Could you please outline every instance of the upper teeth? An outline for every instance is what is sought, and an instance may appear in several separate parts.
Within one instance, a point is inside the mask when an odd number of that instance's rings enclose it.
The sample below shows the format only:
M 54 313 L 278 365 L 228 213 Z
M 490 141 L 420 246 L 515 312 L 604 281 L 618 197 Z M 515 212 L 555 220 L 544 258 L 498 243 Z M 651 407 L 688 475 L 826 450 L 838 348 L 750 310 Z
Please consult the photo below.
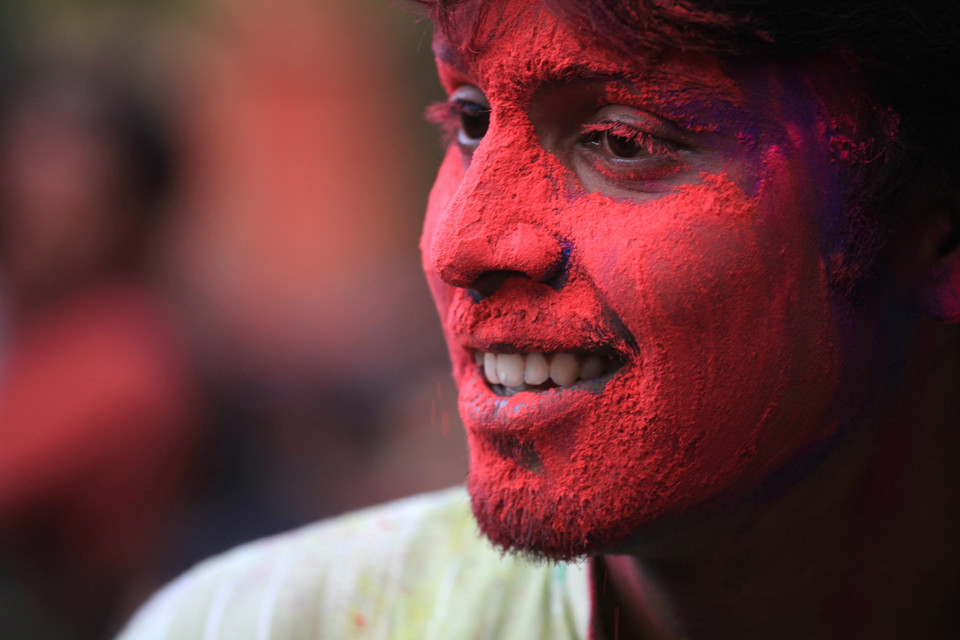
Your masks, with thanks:
M 567 387 L 572 385 L 578 380 L 586 380 L 599 377 L 616 369 L 620 365 L 596 355 L 580 356 L 570 353 L 547 354 L 541 353 L 520 354 L 516 353 L 501 354 L 477 351 L 474 353 L 477 365 L 481 367 L 488 382 L 495 385 L 502 385 L 507 388 L 517 388 L 526 385 L 542 385 L 551 380 L 556 386 Z

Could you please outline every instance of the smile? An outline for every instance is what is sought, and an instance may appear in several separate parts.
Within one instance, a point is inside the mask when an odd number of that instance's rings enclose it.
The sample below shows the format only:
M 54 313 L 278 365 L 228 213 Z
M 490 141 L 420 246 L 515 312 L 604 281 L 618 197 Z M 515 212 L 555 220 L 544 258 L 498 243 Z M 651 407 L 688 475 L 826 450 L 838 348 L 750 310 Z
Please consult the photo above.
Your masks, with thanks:
M 581 386 L 612 376 L 623 366 L 623 362 L 615 358 L 605 357 L 598 354 L 554 353 L 533 352 L 529 353 L 498 353 L 475 350 L 474 361 L 491 389 L 496 395 L 509 397 L 522 392 L 542 392 L 556 388 L 568 388 Z

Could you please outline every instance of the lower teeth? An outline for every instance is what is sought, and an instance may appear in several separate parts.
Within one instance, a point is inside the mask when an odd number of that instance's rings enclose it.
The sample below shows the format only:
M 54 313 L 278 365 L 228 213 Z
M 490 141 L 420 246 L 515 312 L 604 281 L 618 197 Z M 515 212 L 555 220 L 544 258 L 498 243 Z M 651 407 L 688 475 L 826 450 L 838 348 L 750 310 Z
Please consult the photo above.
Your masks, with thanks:
M 587 380 L 581 379 L 577 380 L 575 384 L 566 387 L 562 387 L 549 380 L 546 383 L 538 385 L 529 385 L 524 383 L 516 387 L 508 387 L 501 384 L 488 384 L 494 393 L 499 396 L 509 397 L 525 391 L 538 393 L 548 391 L 552 389 L 565 389 L 585 383 L 590 384 L 604 378 L 610 377 L 609 372 L 599 377 Z
M 522 384 L 516 387 L 508 387 L 501 384 L 496 384 L 490 386 L 497 395 L 511 396 L 524 391 L 540 392 L 559 387 L 550 381 L 547 383 L 535 385 Z

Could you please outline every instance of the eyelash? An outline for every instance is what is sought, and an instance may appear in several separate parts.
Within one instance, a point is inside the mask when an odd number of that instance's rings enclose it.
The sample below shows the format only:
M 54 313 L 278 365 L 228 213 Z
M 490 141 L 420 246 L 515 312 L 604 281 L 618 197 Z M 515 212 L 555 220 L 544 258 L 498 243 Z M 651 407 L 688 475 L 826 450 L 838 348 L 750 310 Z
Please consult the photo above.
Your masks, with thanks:
M 433 103 L 427 106 L 424 113 L 424 119 L 429 123 L 435 125 L 440 129 L 444 145 L 448 145 L 455 142 L 460 125 L 459 122 L 459 113 L 456 106 L 453 102 L 446 100 Z
M 590 146 L 602 144 L 602 135 L 614 136 L 625 139 L 643 150 L 651 157 L 666 161 L 675 162 L 680 161 L 680 147 L 675 143 L 657 137 L 642 130 L 623 122 L 613 121 L 606 121 L 584 126 L 581 133 L 584 137 L 583 144 Z M 621 160 L 630 160 L 626 156 Z
M 469 113 L 469 105 L 479 107 L 480 105 L 457 100 L 446 100 L 437 102 L 426 107 L 424 116 L 426 121 L 439 127 L 443 137 L 443 142 L 445 146 L 457 141 L 459 133 L 463 127 L 463 115 L 476 115 L 489 114 L 489 109 L 480 108 L 473 110 L 477 113 Z

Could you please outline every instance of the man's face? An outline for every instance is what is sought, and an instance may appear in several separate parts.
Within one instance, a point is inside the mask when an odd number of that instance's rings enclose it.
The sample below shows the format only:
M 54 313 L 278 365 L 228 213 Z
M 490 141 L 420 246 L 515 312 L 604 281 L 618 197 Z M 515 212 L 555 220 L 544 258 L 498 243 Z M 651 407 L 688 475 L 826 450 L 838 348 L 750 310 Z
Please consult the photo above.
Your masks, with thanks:
M 775 474 L 815 454 L 837 429 L 841 308 L 827 281 L 845 246 L 836 166 L 831 162 L 829 108 L 818 95 L 815 75 L 804 68 L 722 62 L 708 57 L 667 52 L 632 58 L 577 34 L 531 2 L 493 1 L 472 53 L 440 38 L 436 45 L 439 73 L 450 98 L 448 115 L 456 132 L 431 195 L 422 241 L 424 264 L 449 345 L 470 447 L 469 487 L 480 527 L 500 545 L 559 558 L 615 550 L 645 525 L 668 520 L 755 489 Z

